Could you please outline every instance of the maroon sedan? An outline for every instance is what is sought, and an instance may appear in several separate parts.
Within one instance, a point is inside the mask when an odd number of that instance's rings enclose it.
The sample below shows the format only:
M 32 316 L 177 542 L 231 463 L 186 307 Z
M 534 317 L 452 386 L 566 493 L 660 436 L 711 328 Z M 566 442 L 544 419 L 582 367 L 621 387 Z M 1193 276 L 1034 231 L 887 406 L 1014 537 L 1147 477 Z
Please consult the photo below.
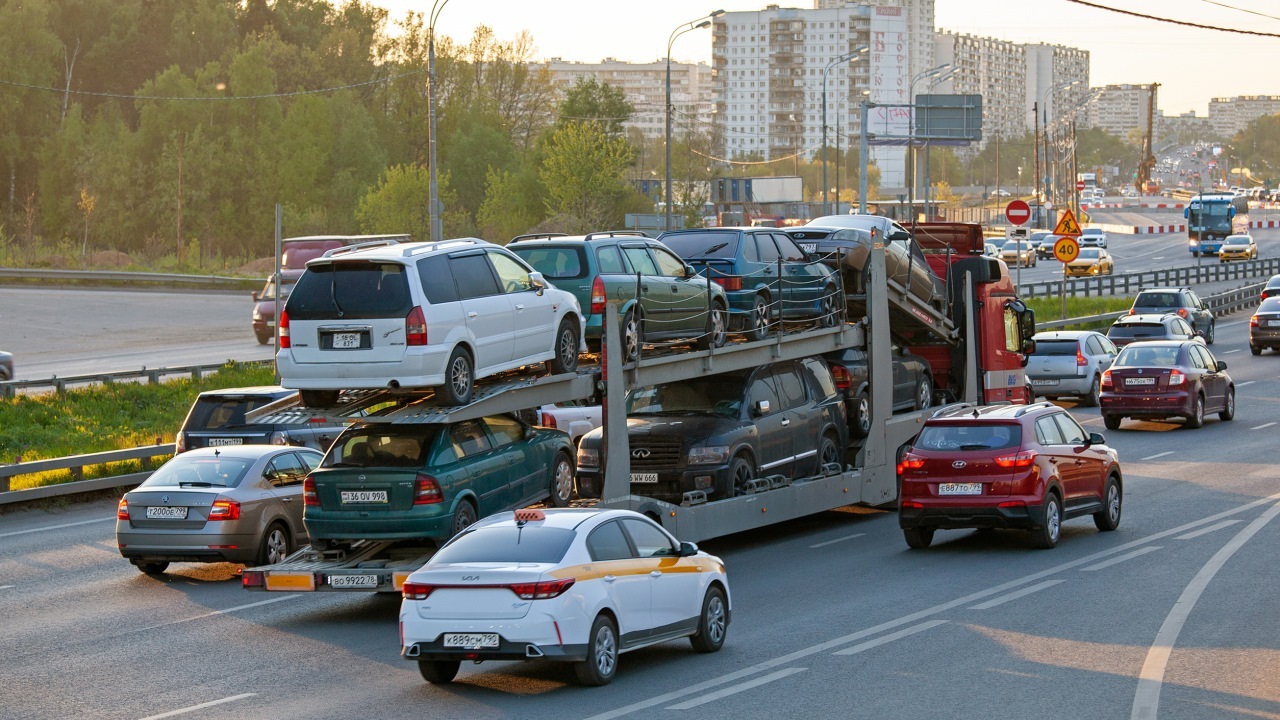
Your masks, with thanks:
M 1235 413 L 1235 393 L 1233 381 L 1226 372 L 1227 364 L 1219 360 L 1198 339 L 1194 341 L 1145 341 L 1128 345 L 1117 356 L 1110 369 L 1103 373 L 1101 383 L 1101 412 L 1106 427 L 1112 430 L 1119 429 L 1122 418 L 1163 419 L 1183 418 L 1187 427 L 1201 428 L 1206 412 L 1217 412 L 1222 421 L 1232 420 Z

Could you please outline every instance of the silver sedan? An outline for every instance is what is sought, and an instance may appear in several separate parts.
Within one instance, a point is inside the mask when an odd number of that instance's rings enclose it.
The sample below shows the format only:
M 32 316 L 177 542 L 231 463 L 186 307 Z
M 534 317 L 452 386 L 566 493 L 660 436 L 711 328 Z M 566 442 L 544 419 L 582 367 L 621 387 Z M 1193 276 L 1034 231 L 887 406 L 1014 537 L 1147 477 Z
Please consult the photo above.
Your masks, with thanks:
M 116 537 L 121 555 L 146 574 L 161 574 L 171 562 L 228 562 L 270 564 L 283 560 L 306 534 L 303 523 L 303 479 L 323 458 L 320 452 L 309 448 L 268 445 L 247 445 L 230 447 L 196 449 L 174 457 L 151 475 L 140 487 L 125 494 L 118 505 Z

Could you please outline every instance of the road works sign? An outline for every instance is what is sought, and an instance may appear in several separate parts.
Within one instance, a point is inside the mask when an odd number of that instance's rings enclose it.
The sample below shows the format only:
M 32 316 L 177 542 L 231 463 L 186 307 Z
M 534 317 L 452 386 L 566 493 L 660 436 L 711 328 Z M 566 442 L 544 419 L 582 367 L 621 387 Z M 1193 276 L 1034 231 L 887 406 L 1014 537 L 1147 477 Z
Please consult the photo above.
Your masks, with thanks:
M 1059 238 L 1055 243 L 1053 248 L 1055 257 L 1064 264 L 1074 261 L 1079 255 L 1079 245 L 1076 239 L 1070 236 L 1065 236 Z
M 1024 225 L 1030 218 L 1030 208 L 1028 204 L 1021 200 L 1013 200 L 1007 206 L 1005 210 L 1005 215 L 1009 222 L 1015 225 Z
M 1080 226 L 1071 210 L 1068 207 L 1063 213 L 1053 231 L 1054 235 L 1077 236 L 1082 235 Z

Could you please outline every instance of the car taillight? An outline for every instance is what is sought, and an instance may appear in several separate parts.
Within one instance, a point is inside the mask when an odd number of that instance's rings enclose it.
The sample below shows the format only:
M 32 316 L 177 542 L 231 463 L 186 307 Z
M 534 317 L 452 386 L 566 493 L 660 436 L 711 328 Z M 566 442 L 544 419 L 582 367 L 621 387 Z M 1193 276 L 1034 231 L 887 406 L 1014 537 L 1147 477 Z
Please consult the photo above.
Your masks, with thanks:
M 210 509 L 207 520 L 210 521 L 219 521 L 236 520 L 240 519 L 241 513 L 241 506 L 238 501 L 226 499 L 216 499 L 213 503 Z
M 130 518 L 127 500 L 122 497 L 118 504 L 117 515 L 117 520 L 129 520 Z
M 913 469 L 922 469 L 925 463 L 925 458 L 911 453 L 906 453 L 903 457 L 899 465 L 902 470 Z
M 1112 388 L 1113 386 L 1111 371 L 1107 370 L 1102 374 L 1100 384 L 1100 388 Z
M 1186 382 L 1186 374 L 1179 370 L 1174 369 L 1170 373 L 1168 383 L 1171 386 L 1180 386 Z
M 308 476 L 304 478 L 303 487 L 303 502 L 304 506 L 320 506 L 315 482 L 312 477 Z
M 575 584 L 575 578 L 570 577 L 549 581 L 542 581 L 534 583 L 516 583 L 508 586 L 519 598 L 527 600 L 548 599 L 557 597 L 562 594 Z
M 598 276 L 593 280 L 591 290 L 590 311 L 591 315 L 604 314 L 607 300 L 604 283 L 602 277 Z
M 1030 467 L 1034 462 L 1037 453 L 1031 451 L 1023 451 L 1015 454 L 995 457 L 995 461 L 998 466 L 1004 468 L 1023 468 Z
M 406 342 L 407 346 L 423 346 L 428 345 L 427 328 L 423 311 L 420 306 L 415 306 L 409 313 L 405 320 L 405 324 Z
M 542 419 L 542 426 L 550 428 L 558 428 L 554 415 L 547 413 L 541 413 Z
M 739 277 L 713 277 L 712 280 L 721 286 L 725 291 L 737 291 L 742 289 L 742 279 Z
M 1250 317 L 1250 323 L 1249 323 L 1251 327 L 1258 327 L 1260 323 L 1259 324 L 1259 319 L 1257 315 L 1255 315 Z
M 433 591 L 436 587 L 428 584 L 409 582 L 405 582 L 402 587 L 402 595 L 405 600 L 425 600 Z
M 435 478 L 424 474 L 419 474 L 416 479 L 416 483 L 414 505 L 432 504 L 441 502 L 443 498 L 441 490 Z
M 278 325 L 278 330 L 279 348 L 286 349 L 291 347 L 290 332 L 290 321 L 287 311 L 282 309 Z
M 1078 348 L 1076 355 L 1076 360 L 1077 366 L 1085 366 L 1088 364 L 1088 360 L 1084 356 Z
M 179 454 L 187 450 L 185 432 L 179 431 L 175 437 L 175 454 Z
M 1184 318 L 1188 317 L 1188 312 L 1186 308 L 1179 308 L 1177 313 L 1180 317 Z
M 837 390 L 842 392 L 847 391 L 851 388 L 852 384 L 851 376 L 846 367 L 839 365 L 831 365 L 830 370 Z

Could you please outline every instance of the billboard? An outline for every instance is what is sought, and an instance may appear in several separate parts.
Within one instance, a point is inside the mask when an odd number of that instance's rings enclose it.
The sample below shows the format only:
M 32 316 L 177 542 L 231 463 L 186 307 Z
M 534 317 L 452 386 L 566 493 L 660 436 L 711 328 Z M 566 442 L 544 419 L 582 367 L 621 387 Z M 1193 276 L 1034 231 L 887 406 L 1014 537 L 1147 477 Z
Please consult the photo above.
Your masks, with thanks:
M 917 142 L 925 140 L 932 144 L 961 146 L 980 141 L 982 133 L 982 96 L 975 94 L 956 95 L 952 94 L 922 94 L 915 97 L 915 126 L 914 135 Z

